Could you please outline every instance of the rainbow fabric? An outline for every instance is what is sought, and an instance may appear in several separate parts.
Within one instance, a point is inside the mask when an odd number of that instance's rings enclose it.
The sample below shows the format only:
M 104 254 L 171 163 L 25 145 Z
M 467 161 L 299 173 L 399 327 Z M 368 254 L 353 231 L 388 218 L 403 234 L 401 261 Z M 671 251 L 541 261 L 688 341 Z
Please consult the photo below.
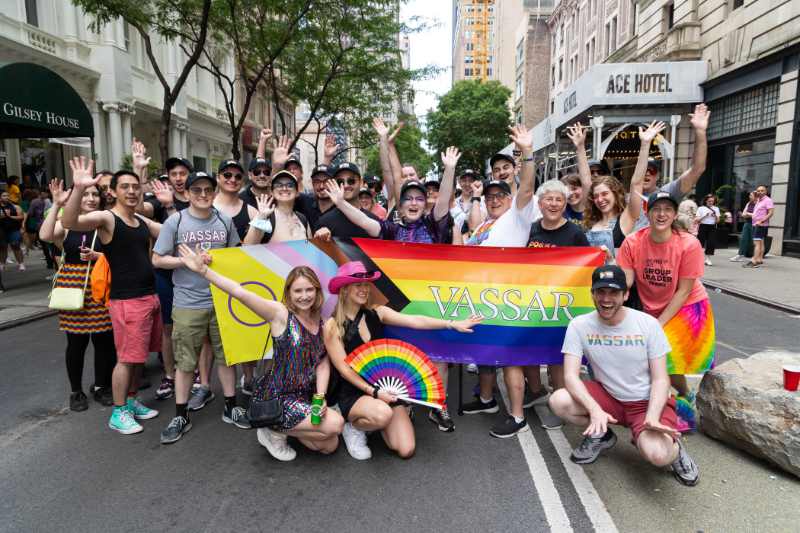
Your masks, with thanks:
M 710 302 L 707 298 L 696 303 L 683 306 L 678 312 L 663 328 L 671 347 L 671 351 L 667 359 L 668 370 L 669 374 L 682 375 L 703 373 L 713 368 L 715 353 L 715 331 L 714 318 Z
M 278 301 L 282 299 L 285 280 L 291 269 L 297 266 L 306 265 L 312 267 L 318 276 L 324 291 L 325 301 L 322 311 L 324 319 L 331 315 L 337 299 L 327 292 L 328 281 L 336 274 L 337 266 L 333 259 L 309 241 L 291 241 L 287 242 L 211 250 L 212 261 L 211 268 L 217 272 L 240 283 L 244 287 L 266 298 Z M 272 340 L 269 327 L 266 321 L 226 294 L 212 286 L 212 296 L 222 339 L 227 363 L 232 364 L 258 360 L 271 352 Z
M 353 239 L 355 246 L 339 245 L 350 258 L 369 261 L 385 275 L 376 285 L 389 300 L 389 306 L 405 314 L 415 314 L 450 320 L 464 319 L 473 314 L 481 314 L 485 319 L 470 335 L 448 330 L 423 331 L 399 327 L 386 327 L 386 336 L 400 338 L 418 347 L 434 360 L 502 366 L 534 364 L 560 364 L 562 360 L 561 348 L 569 319 L 594 310 L 590 294 L 591 274 L 604 260 L 604 253 L 596 248 L 498 248 L 404 243 L 366 239 Z
M 370 384 L 378 384 L 394 393 L 413 399 L 436 404 L 444 404 L 445 394 L 441 379 L 436 368 L 428 357 L 417 348 L 405 342 L 392 339 L 377 339 L 361 346 L 346 356 L 345 362 Z M 400 386 L 393 390 L 391 386 L 392 381 Z

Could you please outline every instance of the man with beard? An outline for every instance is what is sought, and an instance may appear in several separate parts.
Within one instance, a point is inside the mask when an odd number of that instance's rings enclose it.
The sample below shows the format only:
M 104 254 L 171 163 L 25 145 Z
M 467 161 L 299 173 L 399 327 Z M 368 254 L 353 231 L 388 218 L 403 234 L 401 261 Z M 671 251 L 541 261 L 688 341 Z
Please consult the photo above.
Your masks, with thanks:
M 108 170 L 103 170 L 95 173 L 94 177 L 99 179 L 98 184 L 98 188 L 103 199 L 105 208 L 110 209 L 113 207 L 116 200 L 110 189 L 111 180 L 114 173 Z
M 336 206 L 327 211 L 320 217 L 315 237 L 325 238 L 329 236 L 343 238 L 367 238 L 371 235 L 361 227 L 355 224 Z M 358 194 L 362 187 L 363 181 L 358 166 L 351 162 L 346 162 L 337 166 L 333 174 L 333 178 L 342 189 L 343 200 L 360 211 L 373 220 L 379 223 L 379 219 L 374 214 L 359 209 Z M 328 201 L 332 201 L 329 196 Z
M 261 195 L 271 195 L 270 180 L 272 170 L 270 161 L 266 159 L 256 157 L 250 162 L 248 170 L 250 185 L 240 192 L 240 198 L 248 205 L 257 209 L 257 197 Z
M 603 450 L 613 447 L 617 439 L 609 424 L 618 424 L 630 428 L 633 442 L 643 459 L 657 467 L 669 466 L 678 481 L 687 486 L 694 486 L 699 480 L 699 468 L 685 450 L 676 427 L 677 421 L 674 398 L 670 397 L 670 382 L 667 370 L 667 356 L 671 348 L 658 320 L 647 314 L 623 306 L 627 293 L 626 273 L 618 265 L 599 266 L 593 273 L 591 292 L 596 311 L 575 318 L 569 323 L 563 346 L 565 387 L 553 393 L 549 402 L 552 411 L 568 422 L 585 428 L 583 441 L 571 454 L 571 460 L 579 465 L 593 463 Z M 588 358 L 595 379 L 582 381 L 580 377 L 582 357 Z

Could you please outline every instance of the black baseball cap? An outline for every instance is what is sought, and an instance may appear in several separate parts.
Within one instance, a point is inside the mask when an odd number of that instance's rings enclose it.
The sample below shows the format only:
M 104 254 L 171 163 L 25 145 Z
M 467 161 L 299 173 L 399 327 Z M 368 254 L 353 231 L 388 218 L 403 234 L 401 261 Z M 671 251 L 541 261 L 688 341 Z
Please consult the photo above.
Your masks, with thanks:
M 595 269 L 592 275 L 592 282 L 591 291 L 603 288 L 609 288 L 623 291 L 628 289 L 626 277 L 622 268 L 616 265 L 604 265 Z
M 165 168 L 168 172 L 177 166 L 184 166 L 190 173 L 194 171 L 192 164 L 185 158 L 171 157 L 166 160 L 165 164 Z
M 168 174 L 162 174 L 158 176 L 158 180 L 163 182 L 168 181 Z
M 655 169 L 657 172 L 661 170 L 661 162 L 662 161 L 651 158 L 649 158 L 647 163 L 647 167 Z
M 372 195 L 372 191 L 368 188 L 361 188 L 359 191 L 358 196 L 367 195 L 371 197 Z
M 460 177 L 458 178 L 467 176 L 474 180 L 479 179 L 480 179 L 474 171 L 474 170 L 470 169 L 466 169 L 458 176 Z
M 187 189 L 195 183 L 200 180 L 204 179 L 210 181 L 213 186 L 217 187 L 217 181 L 215 177 L 203 171 L 197 171 L 190 174 L 186 181 L 186 185 L 185 185 Z
M 260 166 L 264 166 L 271 171 L 272 166 L 270 161 L 266 159 L 262 158 L 253 158 L 250 163 L 248 170 L 251 172 L 258 168 Z
M 491 180 L 484 186 L 483 191 L 483 195 L 487 195 L 489 188 L 496 187 L 500 188 L 507 194 L 511 195 L 511 189 L 508 183 L 504 181 L 496 180 Z
M 435 188 L 437 190 L 441 189 L 440 188 L 440 182 L 435 178 L 429 178 L 425 180 L 424 184 L 426 188 L 431 187 Z
M 648 205 L 648 209 L 652 208 L 655 203 L 659 201 L 666 200 L 670 202 L 674 207 L 677 210 L 679 206 L 678 200 L 668 192 L 661 190 L 657 190 L 649 195 L 647 199 Z
M 420 181 L 416 180 L 409 180 L 402 185 L 400 193 L 400 198 L 402 199 L 406 192 L 410 189 L 416 189 L 420 190 L 424 194 L 428 194 L 424 184 Z
M 292 153 L 293 154 L 290 154 L 285 163 L 284 168 L 289 168 L 287 167 L 291 164 L 295 164 L 301 168 L 302 170 L 302 165 L 299 158 L 296 154 Z
M 332 178 L 332 168 L 327 165 L 321 164 L 313 168 L 311 175 L 312 179 L 319 174 L 323 174 L 327 178 Z
M 502 160 L 506 160 L 512 163 L 512 165 L 516 166 L 516 162 L 512 154 L 505 153 L 499 152 L 491 157 L 490 162 L 490 167 L 493 167 L 496 162 Z
M 600 167 L 602 174 L 607 175 L 611 173 L 605 161 L 592 159 L 587 162 L 589 167 L 595 166 Z
M 333 174 L 334 177 L 341 172 L 345 171 L 349 171 L 361 177 L 362 176 L 361 172 L 359 168 L 355 163 L 349 162 L 344 162 L 335 167 Z
M 217 172 L 221 173 L 225 168 L 232 167 L 238 168 L 241 172 L 245 172 L 244 168 L 238 160 L 232 159 L 227 159 L 220 162 Z
M 286 178 L 291 179 L 294 183 L 297 189 L 297 180 L 296 176 L 287 170 L 283 169 L 274 174 L 271 179 L 271 185 L 277 180 L 281 178 Z

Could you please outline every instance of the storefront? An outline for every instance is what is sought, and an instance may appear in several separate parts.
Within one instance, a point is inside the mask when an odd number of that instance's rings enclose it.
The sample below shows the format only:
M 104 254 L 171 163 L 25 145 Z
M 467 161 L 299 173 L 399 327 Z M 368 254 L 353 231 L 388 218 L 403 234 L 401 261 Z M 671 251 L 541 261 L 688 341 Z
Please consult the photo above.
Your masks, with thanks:
M 664 161 L 662 175 L 667 181 L 689 165 L 690 139 L 688 115 L 694 105 L 704 100 L 701 85 L 706 79 L 706 64 L 701 61 L 681 62 L 596 64 L 568 88 L 556 96 L 554 113 L 534 128 L 534 150 L 545 168 L 539 170 L 544 176 L 554 177 L 575 171 L 576 160 L 572 144 L 565 135 L 567 126 L 579 122 L 592 128 L 586 146 L 592 159 L 605 160 L 611 172 L 624 180 L 630 177 L 639 150 L 638 127 L 653 120 L 663 121 L 668 125 L 665 134 L 656 140 L 650 156 Z
M 12 63 L 0 65 L 0 149 L 0 178 L 19 173 L 23 181 L 33 187 L 45 187 L 50 178 L 67 176 L 67 161 L 72 155 L 81 154 L 88 155 L 93 152 L 91 148 L 94 136 L 94 128 L 91 114 L 85 102 L 70 84 L 52 70 L 32 63 Z

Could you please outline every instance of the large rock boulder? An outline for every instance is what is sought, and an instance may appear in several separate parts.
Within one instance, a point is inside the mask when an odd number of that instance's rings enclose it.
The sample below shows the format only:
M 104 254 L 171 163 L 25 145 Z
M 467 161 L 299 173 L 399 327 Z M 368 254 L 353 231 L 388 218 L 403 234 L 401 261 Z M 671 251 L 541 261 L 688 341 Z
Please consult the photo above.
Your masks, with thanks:
M 700 415 L 700 430 L 712 437 L 730 444 L 751 454 L 765 459 L 800 478 L 800 392 L 789 392 L 783 389 L 783 364 L 800 364 L 800 354 L 785 352 L 760 352 L 746 359 L 736 359 L 725 362 L 706 374 L 702 379 L 697 396 L 696 404 Z

